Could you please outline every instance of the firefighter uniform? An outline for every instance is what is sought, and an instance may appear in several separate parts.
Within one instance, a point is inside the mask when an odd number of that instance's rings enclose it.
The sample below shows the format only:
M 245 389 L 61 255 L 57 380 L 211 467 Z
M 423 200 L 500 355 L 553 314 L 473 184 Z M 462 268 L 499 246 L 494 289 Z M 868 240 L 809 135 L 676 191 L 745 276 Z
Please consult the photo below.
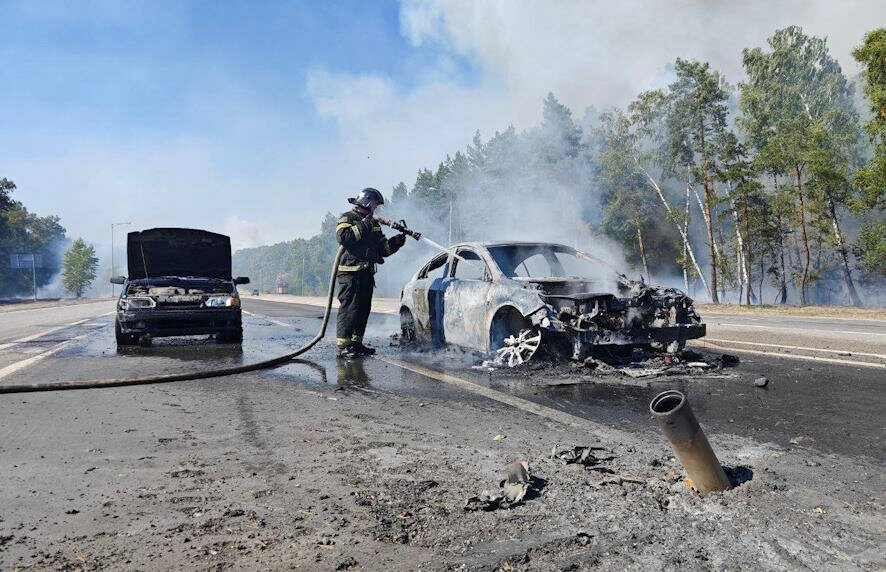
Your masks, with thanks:
M 337 295 L 340 305 L 337 320 L 337 346 L 341 349 L 351 346 L 362 347 L 362 342 L 370 312 L 376 264 L 383 262 L 382 258 L 395 253 L 405 243 L 405 235 L 398 235 L 388 239 L 384 236 L 379 223 L 372 218 L 365 219 L 355 209 L 342 214 L 336 226 L 336 236 L 338 243 L 344 247 L 337 275 Z

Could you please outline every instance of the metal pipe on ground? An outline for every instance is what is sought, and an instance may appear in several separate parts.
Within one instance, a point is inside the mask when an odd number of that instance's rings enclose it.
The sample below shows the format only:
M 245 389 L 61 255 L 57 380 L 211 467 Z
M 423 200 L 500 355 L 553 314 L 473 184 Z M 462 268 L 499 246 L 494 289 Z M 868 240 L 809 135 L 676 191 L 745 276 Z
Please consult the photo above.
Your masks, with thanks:
M 673 450 L 701 495 L 714 491 L 723 491 L 731 489 L 731 484 L 709 443 L 686 398 L 679 390 L 667 390 L 658 395 L 650 402 L 650 410 L 672 446 Z

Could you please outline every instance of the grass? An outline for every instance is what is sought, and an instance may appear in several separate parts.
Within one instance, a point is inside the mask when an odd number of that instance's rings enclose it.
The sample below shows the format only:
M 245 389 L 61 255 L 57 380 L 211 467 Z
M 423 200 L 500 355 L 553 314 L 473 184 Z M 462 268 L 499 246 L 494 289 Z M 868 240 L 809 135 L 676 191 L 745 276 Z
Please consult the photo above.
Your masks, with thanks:
M 796 316 L 825 317 L 882 320 L 886 320 L 886 309 L 879 308 L 873 309 L 836 306 L 787 306 L 757 305 L 749 306 L 733 304 L 694 304 L 701 315 L 722 313 L 754 315 L 773 315 Z

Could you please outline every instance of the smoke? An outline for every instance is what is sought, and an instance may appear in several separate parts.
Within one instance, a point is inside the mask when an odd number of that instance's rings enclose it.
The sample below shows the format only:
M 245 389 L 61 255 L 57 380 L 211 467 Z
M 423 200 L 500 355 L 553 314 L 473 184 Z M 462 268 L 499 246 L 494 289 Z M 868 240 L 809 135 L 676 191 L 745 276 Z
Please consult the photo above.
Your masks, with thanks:
M 251 248 L 265 243 L 265 239 L 260 225 L 250 220 L 245 219 L 235 215 L 230 215 L 225 220 L 221 233 L 230 236 L 232 252 L 246 248 Z
M 530 241 L 562 243 L 587 252 L 606 262 L 594 277 L 600 289 L 615 291 L 614 268 L 629 274 L 634 272 L 617 244 L 595 231 L 600 218 L 600 199 L 587 149 L 579 141 L 580 133 L 564 107 L 549 101 L 546 105 L 546 121 L 540 126 L 522 133 L 511 130 L 497 134 L 485 142 L 478 139 L 449 160 L 432 183 L 428 181 L 429 173 L 419 176 L 419 183 L 408 198 L 383 207 L 384 216 L 406 219 L 413 228 L 444 246 L 470 241 Z M 396 295 L 404 283 L 437 251 L 409 240 L 405 252 L 389 259 L 380 269 L 376 279 L 381 294 Z

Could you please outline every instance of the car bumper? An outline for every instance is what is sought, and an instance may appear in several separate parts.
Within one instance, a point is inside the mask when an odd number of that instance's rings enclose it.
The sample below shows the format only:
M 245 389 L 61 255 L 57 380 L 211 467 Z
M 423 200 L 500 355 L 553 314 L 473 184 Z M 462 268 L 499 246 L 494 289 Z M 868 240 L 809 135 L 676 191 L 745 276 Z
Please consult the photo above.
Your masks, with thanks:
M 594 345 L 631 345 L 648 344 L 654 342 L 669 343 L 674 341 L 683 342 L 692 339 L 700 338 L 706 335 L 706 324 L 686 324 L 656 328 L 621 331 L 595 331 L 573 332 L 574 339 L 583 344 Z
M 117 319 L 122 334 L 141 335 L 148 334 L 155 337 L 225 333 L 236 333 L 242 330 L 241 308 L 231 309 L 227 308 L 217 309 L 155 309 L 136 311 L 117 311 Z

